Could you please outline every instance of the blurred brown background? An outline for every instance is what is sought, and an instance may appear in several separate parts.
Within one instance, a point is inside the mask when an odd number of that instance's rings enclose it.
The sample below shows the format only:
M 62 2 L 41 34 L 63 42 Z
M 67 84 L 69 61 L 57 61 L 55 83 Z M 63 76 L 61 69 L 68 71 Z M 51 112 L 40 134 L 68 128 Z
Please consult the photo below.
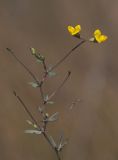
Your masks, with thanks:
M 118 19 L 117 15 L 118 5 L 118 0 L 44 0 L 0 0 L 0 78 L 0 150 L 0 160 L 45 160 L 56 159 L 55 153 L 52 150 L 42 137 L 33 135 L 25 135 L 23 131 L 29 127 L 25 121 L 29 118 L 22 108 L 21 104 L 17 100 L 12 94 L 12 90 L 16 90 L 17 92 L 23 99 L 35 116 L 39 119 L 39 115 L 37 112 L 37 107 L 40 102 L 40 95 L 38 90 L 27 84 L 33 80 L 22 67 L 8 53 L 5 49 L 7 47 L 13 49 L 15 53 L 40 79 L 42 70 L 41 65 L 36 63 L 29 51 L 29 47 L 35 47 L 46 57 L 49 65 L 53 64 L 75 45 L 79 41 L 70 36 L 67 30 L 68 25 L 82 24 L 82 35 L 88 38 L 92 36 L 93 31 L 97 28 L 99 28 L 109 37 L 108 41 L 100 45 L 94 44 L 85 44 L 81 47 L 57 69 L 57 76 L 46 82 L 45 89 L 45 93 L 51 93 L 59 84 L 68 70 L 72 70 L 72 76 L 56 97 L 54 98 L 55 104 L 54 106 L 48 106 L 48 110 L 51 114 L 56 111 L 60 111 L 60 118 L 58 122 L 53 124 L 50 124 L 49 129 L 50 134 L 56 139 L 61 131 L 64 130 L 65 136 L 69 138 L 69 142 L 63 152 L 62 156 L 64 160 L 118 160 L 118 58 L 117 49 Z M 82 101 L 70 111 L 67 106 L 75 99 L 79 97 Z

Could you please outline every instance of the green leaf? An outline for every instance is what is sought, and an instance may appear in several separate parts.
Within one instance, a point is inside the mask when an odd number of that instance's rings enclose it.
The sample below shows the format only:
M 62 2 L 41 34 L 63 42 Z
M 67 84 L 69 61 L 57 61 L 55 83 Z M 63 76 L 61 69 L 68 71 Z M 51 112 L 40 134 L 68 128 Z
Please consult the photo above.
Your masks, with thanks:
M 38 59 L 36 61 L 41 64 L 43 61 Z
M 45 95 L 44 98 L 45 101 L 48 101 L 49 98 L 48 95 Z
M 31 48 L 31 52 L 33 56 L 34 54 L 35 56 L 36 52 L 35 48 Z
M 54 140 L 52 136 L 49 137 L 51 143 L 54 148 L 57 148 L 57 145 Z
M 56 75 L 56 73 L 54 72 L 50 72 L 48 73 L 49 77 L 57 76 Z
M 36 134 L 40 135 L 42 132 L 43 131 L 35 130 L 25 130 L 25 133 Z
M 31 50 L 32 55 L 34 55 L 37 60 L 40 60 L 37 62 L 41 62 L 40 63 L 44 61 L 45 59 L 46 58 L 39 53 L 38 54 L 35 48 L 30 48 Z
M 35 128 L 38 128 L 36 124 L 33 124 L 34 129 Z
M 53 103 L 55 102 L 51 101 L 46 102 L 49 104 L 55 104 Z
M 63 133 L 62 133 L 59 138 L 59 140 L 57 148 L 58 151 L 61 151 L 67 143 L 68 139 L 65 139 Z
M 40 105 L 38 109 L 40 113 L 43 113 L 43 108 L 41 108 Z
M 35 56 L 38 60 L 43 61 L 45 60 L 45 57 L 41 55 L 38 53 L 39 54 L 35 54 Z
M 50 122 L 53 122 L 57 120 L 58 120 L 59 116 L 59 113 L 57 112 L 55 113 L 48 118 L 49 123 Z
M 33 124 L 30 120 L 26 120 L 26 121 L 29 125 L 33 125 Z
M 40 86 L 35 82 L 29 82 L 30 85 L 34 88 L 36 88 Z
M 27 123 L 35 128 L 38 128 L 36 124 L 33 123 L 29 120 L 27 120 Z

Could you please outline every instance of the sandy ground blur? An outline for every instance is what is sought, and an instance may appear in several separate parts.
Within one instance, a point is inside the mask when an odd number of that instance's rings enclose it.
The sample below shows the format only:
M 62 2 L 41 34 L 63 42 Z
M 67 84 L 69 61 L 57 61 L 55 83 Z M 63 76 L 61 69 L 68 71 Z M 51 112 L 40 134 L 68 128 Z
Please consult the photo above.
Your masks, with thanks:
M 69 137 L 69 142 L 63 152 L 62 156 L 64 160 L 118 160 L 118 65 L 117 42 L 118 16 L 117 18 L 118 1 L 116 0 L 63 0 L 0 0 L 0 78 L 0 100 L 1 104 L 0 111 L 0 160 L 47 160 L 55 160 L 56 156 L 49 146 L 42 137 L 24 134 L 24 130 L 29 127 L 25 121 L 29 118 L 22 108 L 20 104 L 13 95 L 12 92 L 15 89 L 36 117 L 40 119 L 37 108 L 40 102 L 40 97 L 38 89 L 34 89 L 27 83 L 33 80 L 20 65 L 6 52 L 5 48 L 8 47 L 14 50 L 15 53 L 40 79 L 42 70 L 42 68 L 40 64 L 35 63 L 35 59 L 30 55 L 29 47 L 36 47 L 47 59 L 48 64 L 52 65 L 76 44 L 78 43 L 78 40 L 70 36 L 67 30 L 68 25 L 82 24 L 82 35 L 88 38 L 92 36 L 93 31 L 97 28 L 99 28 L 109 37 L 108 41 L 100 45 L 94 44 L 86 44 L 81 47 L 56 70 L 57 76 L 46 82 L 45 87 L 45 92 L 50 93 L 57 87 L 62 80 L 65 74 L 69 70 L 73 71 L 71 77 L 64 87 L 54 99 L 56 105 L 48 107 L 48 111 L 51 113 L 58 111 L 60 112 L 60 118 L 58 122 L 50 125 L 49 130 L 50 134 L 56 138 L 63 129 L 66 137 Z M 74 99 L 79 97 L 82 101 L 70 111 L 68 110 L 68 106 Z

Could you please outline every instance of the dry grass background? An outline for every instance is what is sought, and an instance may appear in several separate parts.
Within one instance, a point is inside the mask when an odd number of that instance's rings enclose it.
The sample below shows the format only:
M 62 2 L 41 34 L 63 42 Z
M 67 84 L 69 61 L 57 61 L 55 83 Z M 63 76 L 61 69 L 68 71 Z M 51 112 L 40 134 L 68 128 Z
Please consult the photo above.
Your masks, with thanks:
M 50 125 L 49 130 L 55 138 L 56 138 L 60 131 L 64 130 L 66 136 L 70 138 L 69 143 L 66 147 L 63 153 L 63 159 L 66 160 L 117 160 L 118 158 L 118 70 L 117 37 L 118 19 L 117 15 L 118 1 L 116 0 L 64 0 L 9 0 L 0 0 L 0 78 L 0 100 L 1 104 L 0 111 L 0 160 L 33 160 L 56 159 L 55 155 L 43 138 L 24 134 L 24 130 L 29 127 L 25 122 L 28 117 L 12 93 L 12 90 L 15 89 L 32 111 L 34 115 L 38 118 L 37 107 L 40 100 L 39 91 L 34 89 L 27 83 L 33 80 L 18 63 L 6 52 L 5 48 L 8 47 L 13 49 L 18 57 L 40 78 L 42 69 L 40 65 L 36 64 L 34 59 L 30 54 L 29 47 L 33 46 L 46 56 L 49 64 L 53 64 L 78 42 L 78 40 L 71 37 L 68 33 L 66 27 L 71 24 L 71 25 L 82 24 L 82 32 L 85 37 L 90 37 L 95 28 L 101 28 L 102 30 L 109 38 L 107 42 L 100 45 L 90 44 L 85 44 L 75 52 L 75 54 L 57 69 L 57 77 L 49 80 L 45 86 L 45 91 L 50 93 L 61 81 L 66 71 L 71 70 L 73 75 L 54 100 L 56 105 L 48 108 L 49 112 L 59 111 L 61 116 L 59 121 L 57 123 Z M 71 112 L 66 108 L 76 97 L 80 97 L 82 100 Z

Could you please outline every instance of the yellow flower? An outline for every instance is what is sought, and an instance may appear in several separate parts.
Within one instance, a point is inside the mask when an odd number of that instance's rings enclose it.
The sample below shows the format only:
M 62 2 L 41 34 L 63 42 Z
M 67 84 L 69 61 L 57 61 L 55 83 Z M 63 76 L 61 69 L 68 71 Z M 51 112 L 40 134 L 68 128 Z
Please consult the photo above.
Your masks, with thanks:
M 81 30 L 81 26 L 79 25 L 74 26 L 76 27 L 70 26 L 68 26 L 68 30 L 71 35 L 73 36 L 78 34 Z
M 101 43 L 107 40 L 109 38 L 105 35 L 102 35 L 101 31 L 98 29 L 97 28 L 94 32 L 94 39 L 99 43 Z

